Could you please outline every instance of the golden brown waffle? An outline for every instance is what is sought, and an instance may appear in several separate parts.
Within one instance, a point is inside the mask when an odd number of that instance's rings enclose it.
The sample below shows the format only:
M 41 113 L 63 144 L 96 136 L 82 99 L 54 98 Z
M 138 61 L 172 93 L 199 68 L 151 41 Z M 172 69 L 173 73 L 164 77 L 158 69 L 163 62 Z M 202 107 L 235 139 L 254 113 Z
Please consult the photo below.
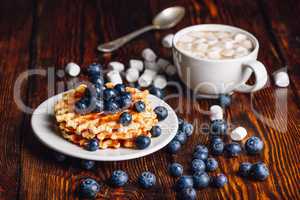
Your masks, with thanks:
M 140 100 L 144 102 L 146 106 L 146 110 L 140 113 L 136 112 L 130 107 L 127 109 L 114 114 L 94 113 L 83 114 L 83 115 L 76 113 L 74 109 L 75 108 L 74 104 L 84 95 L 86 89 L 86 85 L 80 85 L 75 89 L 71 90 L 63 95 L 62 99 L 55 104 L 54 111 L 57 123 L 63 137 L 76 144 L 84 147 L 90 139 L 97 138 L 99 141 L 99 148 L 103 149 L 108 148 L 117 148 L 121 147 L 133 148 L 135 138 L 140 135 L 144 135 L 151 137 L 150 131 L 152 127 L 156 125 L 158 121 L 154 112 L 147 98 L 148 94 L 148 90 L 140 91 L 134 88 L 127 87 L 126 91 L 131 93 L 133 103 Z M 125 111 L 129 112 L 132 116 L 132 121 L 128 126 L 124 126 L 118 122 L 120 114 Z M 112 87 L 114 86 L 110 83 L 105 86 L 108 87 Z

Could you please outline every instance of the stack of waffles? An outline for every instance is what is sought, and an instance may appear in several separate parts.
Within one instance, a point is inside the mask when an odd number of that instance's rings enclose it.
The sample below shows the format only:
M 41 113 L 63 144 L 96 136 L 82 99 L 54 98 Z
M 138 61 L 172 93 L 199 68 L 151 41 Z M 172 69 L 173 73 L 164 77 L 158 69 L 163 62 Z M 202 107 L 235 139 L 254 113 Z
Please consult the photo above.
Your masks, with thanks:
M 152 108 L 147 97 L 149 93 L 147 90 L 143 91 L 140 91 L 134 88 L 127 87 L 126 91 L 132 94 L 132 103 L 139 101 L 143 101 L 146 106 L 145 112 L 137 112 L 131 107 L 113 114 L 109 114 L 101 112 L 95 113 L 80 114 L 75 112 L 75 104 L 84 94 L 87 87 L 86 85 L 80 85 L 80 86 L 63 94 L 63 98 L 55 104 L 54 111 L 58 127 L 64 138 L 72 142 L 81 146 L 85 146 L 89 140 L 96 138 L 99 140 L 99 148 L 103 149 L 110 148 L 117 148 L 122 147 L 133 148 L 135 147 L 134 142 L 135 138 L 140 135 L 151 137 L 150 129 L 158 123 L 157 117 Z M 128 126 L 124 126 L 118 122 L 120 116 L 124 111 L 129 112 L 132 116 L 132 121 Z M 113 86 L 108 84 L 107 87 L 111 87 Z

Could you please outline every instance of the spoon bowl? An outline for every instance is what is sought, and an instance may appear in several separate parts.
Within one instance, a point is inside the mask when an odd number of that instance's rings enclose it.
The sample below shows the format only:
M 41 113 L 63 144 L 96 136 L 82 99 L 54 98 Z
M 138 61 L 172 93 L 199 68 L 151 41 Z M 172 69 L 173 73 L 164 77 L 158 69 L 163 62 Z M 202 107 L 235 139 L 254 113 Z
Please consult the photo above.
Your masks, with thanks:
M 155 27 L 157 29 L 166 29 L 171 28 L 178 24 L 184 16 L 185 14 L 185 10 L 183 7 L 177 6 L 176 7 L 172 7 L 165 9 L 156 15 L 152 23 Z

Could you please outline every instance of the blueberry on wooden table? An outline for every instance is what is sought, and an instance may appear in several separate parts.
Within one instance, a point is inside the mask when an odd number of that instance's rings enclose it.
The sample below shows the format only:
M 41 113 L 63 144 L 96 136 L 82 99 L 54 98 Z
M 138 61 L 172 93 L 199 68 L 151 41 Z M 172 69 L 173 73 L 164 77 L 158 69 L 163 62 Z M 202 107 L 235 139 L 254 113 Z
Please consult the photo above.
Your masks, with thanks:
M 179 194 L 179 199 L 184 200 L 195 200 L 197 198 L 197 194 L 194 188 L 186 188 L 182 190 L 181 190 Z
M 81 160 L 80 164 L 82 168 L 88 170 L 92 169 L 95 165 L 95 161 L 89 160 Z
M 187 136 L 185 132 L 184 134 L 184 132 L 179 130 L 175 136 L 174 139 L 175 140 L 179 141 L 181 144 L 185 144 L 187 140 Z
M 194 159 L 193 161 L 192 159 L 191 168 L 193 172 L 204 172 L 206 167 L 205 164 L 205 162 L 203 160 L 199 159 Z
M 215 171 L 218 167 L 218 161 L 216 159 L 212 158 L 208 158 L 206 161 L 206 170 L 210 172 L 213 171 Z
M 138 182 L 142 188 L 148 189 L 149 188 L 155 185 L 156 183 L 156 176 L 152 173 L 148 171 L 144 172 L 138 177 Z
M 97 193 L 100 191 L 100 187 L 99 183 L 95 180 L 90 178 L 85 178 L 87 179 L 82 180 L 79 186 L 79 193 L 81 197 L 88 198 L 92 198 L 96 197 Z
M 95 151 L 99 149 L 99 144 L 98 140 L 94 139 L 92 139 L 89 141 L 88 142 L 86 146 L 86 149 L 89 151 Z
M 224 107 L 228 107 L 231 103 L 231 96 L 225 94 L 221 94 L 223 95 L 220 95 L 219 100 L 220 105 L 224 108 Z
M 138 113 L 143 112 L 144 112 L 146 107 L 144 102 L 142 101 L 138 101 L 134 103 L 134 105 L 135 111 L 140 112 Z
M 225 120 L 217 119 L 219 120 L 214 120 L 211 122 L 210 129 L 212 135 L 222 135 L 226 134 L 228 126 Z
M 167 146 L 167 151 L 172 154 L 176 154 L 181 148 L 181 143 L 178 141 L 173 139 Z
M 225 151 L 227 155 L 231 157 L 235 157 L 239 155 L 241 153 L 242 149 L 239 143 L 233 142 L 232 143 L 226 144 L 225 147 Z
M 212 141 L 210 146 L 211 152 L 214 155 L 219 155 L 223 153 L 225 144 L 224 143 L 221 139 L 222 138 L 217 138 L 219 139 L 216 139 Z
M 193 158 L 196 159 L 206 160 L 208 157 L 208 150 L 206 146 L 202 145 L 197 145 L 193 154 Z
M 162 131 L 160 127 L 158 126 L 153 126 L 150 131 L 152 137 L 156 137 L 160 136 Z
M 253 179 L 262 181 L 266 179 L 269 175 L 269 171 L 266 165 L 262 162 L 257 162 L 259 163 L 256 163 L 251 166 L 250 173 L 251 178 L 253 178 Z
M 170 174 L 171 175 L 175 177 L 178 177 L 182 175 L 183 173 L 183 166 L 181 164 L 177 163 L 173 163 L 169 165 L 168 170 Z
M 193 133 L 193 129 L 194 129 L 192 124 L 191 124 L 187 122 L 183 122 L 179 127 L 179 131 L 180 130 L 186 134 L 187 136 L 188 137 L 192 135 Z
M 146 136 L 141 135 L 139 136 L 135 139 L 135 144 L 138 149 L 144 149 L 148 147 L 151 143 L 151 139 L 150 138 Z
M 164 95 L 164 91 L 163 90 L 153 86 L 152 87 L 151 86 L 149 90 L 150 94 L 151 94 L 161 99 L 163 99 Z
M 194 152 L 200 152 L 208 154 L 209 151 L 207 147 L 204 145 L 199 144 L 199 145 L 196 146 Z
M 244 162 L 240 164 L 238 173 L 239 173 L 240 176 L 244 177 L 248 177 L 250 174 L 250 170 L 252 166 L 252 164 L 248 162 Z
M 126 126 L 130 124 L 132 120 L 132 115 L 127 112 L 123 112 L 120 116 L 119 119 L 119 123 L 123 125 L 124 126 Z
M 168 111 L 165 107 L 161 106 L 157 106 L 154 110 L 155 113 L 159 121 L 161 121 L 167 118 L 168 114 Z
M 203 188 L 204 188 L 208 187 L 210 183 L 210 179 L 209 175 L 205 172 L 197 172 L 193 174 L 193 179 L 194 187 L 198 189 Z
M 245 145 L 245 150 L 246 150 L 248 154 L 259 154 L 262 150 L 264 145 L 261 139 L 255 136 L 250 137 L 246 142 Z
M 192 176 L 188 176 L 184 175 L 186 176 L 181 176 L 177 181 L 175 185 L 176 190 L 179 191 L 180 191 L 186 188 L 192 188 L 193 186 L 193 180 Z
M 213 184 L 214 186 L 219 188 L 225 186 L 223 185 L 227 184 L 228 181 L 226 176 L 223 174 L 221 173 L 219 174 L 213 178 Z
M 128 181 L 129 177 L 128 179 L 128 175 L 125 171 L 119 170 L 115 170 L 117 171 L 113 171 L 113 172 L 110 179 L 112 185 L 118 187 L 124 186 Z

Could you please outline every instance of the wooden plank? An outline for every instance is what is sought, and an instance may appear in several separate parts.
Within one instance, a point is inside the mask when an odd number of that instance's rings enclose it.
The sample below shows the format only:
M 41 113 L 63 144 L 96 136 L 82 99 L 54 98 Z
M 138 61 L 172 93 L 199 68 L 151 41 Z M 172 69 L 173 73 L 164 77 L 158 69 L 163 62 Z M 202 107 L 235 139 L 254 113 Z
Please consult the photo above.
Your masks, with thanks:
M 21 127 L 24 115 L 16 105 L 14 98 L 14 86 L 15 82 L 21 73 L 27 69 L 30 58 L 29 57 L 29 48 L 32 20 L 31 12 L 32 6 L 30 2 L 24 1 L 7 1 L 1 3 L 0 10 L 0 83 L 1 96 L 0 101 L 0 110 L 1 114 L 0 133 L 1 137 L 0 142 L 1 151 L 0 152 L 0 199 L 17 199 L 19 187 L 20 163 L 20 140 L 22 132 Z M 16 90 L 20 95 L 25 103 L 27 102 L 26 95 L 27 81 L 24 80 L 21 87 Z M 19 15 L 12 16 L 11 10 Z

